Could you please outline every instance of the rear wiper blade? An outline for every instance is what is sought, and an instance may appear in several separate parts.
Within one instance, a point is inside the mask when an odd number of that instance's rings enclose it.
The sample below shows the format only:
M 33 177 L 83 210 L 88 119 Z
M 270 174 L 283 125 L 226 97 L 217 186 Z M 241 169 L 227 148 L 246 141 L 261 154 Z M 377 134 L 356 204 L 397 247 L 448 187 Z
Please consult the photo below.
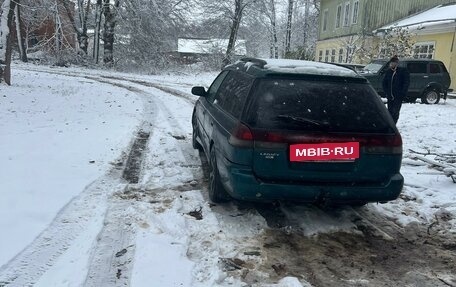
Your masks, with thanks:
M 304 123 L 308 124 L 312 124 L 318 126 L 323 126 L 327 127 L 329 125 L 327 122 L 323 122 L 306 118 L 293 116 L 287 115 L 278 115 L 277 118 L 281 119 L 292 120 L 296 122 Z

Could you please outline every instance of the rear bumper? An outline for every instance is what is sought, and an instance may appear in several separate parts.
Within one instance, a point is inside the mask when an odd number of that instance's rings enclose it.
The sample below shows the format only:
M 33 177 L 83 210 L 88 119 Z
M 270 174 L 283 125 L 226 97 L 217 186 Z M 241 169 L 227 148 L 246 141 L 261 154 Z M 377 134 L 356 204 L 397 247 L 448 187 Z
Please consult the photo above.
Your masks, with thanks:
M 398 173 L 392 176 L 386 183 L 377 185 L 362 185 L 358 186 L 349 184 L 345 185 L 335 185 L 296 183 L 274 183 L 262 181 L 255 176 L 251 169 L 228 162 L 224 162 L 227 169 L 222 173 L 225 175 L 224 185 L 228 192 L 233 198 L 250 201 L 273 201 L 280 200 L 306 202 L 318 202 L 322 200 L 337 203 L 374 202 L 382 202 L 394 200 L 398 197 L 402 190 L 404 179 L 402 175 Z

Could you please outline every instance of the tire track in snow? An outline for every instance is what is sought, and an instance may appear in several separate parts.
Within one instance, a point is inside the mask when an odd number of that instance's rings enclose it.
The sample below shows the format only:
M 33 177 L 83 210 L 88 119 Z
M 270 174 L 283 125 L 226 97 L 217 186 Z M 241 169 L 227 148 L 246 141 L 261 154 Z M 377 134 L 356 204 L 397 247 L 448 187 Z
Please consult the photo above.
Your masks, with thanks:
M 131 209 L 129 202 L 120 200 L 114 196 L 111 195 L 108 201 L 108 208 L 103 223 L 103 227 L 97 237 L 96 242 L 93 248 L 87 275 L 84 285 L 90 287 L 129 286 L 131 270 L 135 252 L 135 248 L 134 241 L 136 233 L 136 214 Z
M 100 231 L 91 253 L 88 271 L 84 286 L 94 287 L 125 286 L 129 286 L 135 253 L 135 242 L 138 218 L 137 214 L 129 201 L 121 200 L 116 194 L 123 194 L 128 191 L 139 181 L 143 175 L 142 169 L 143 159 L 148 151 L 146 147 L 147 141 L 154 133 L 153 125 L 157 120 L 157 111 L 154 102 L 150 100 L 144 92 L 133 87 L 111 82 L 94 77 L 86 77 L 85 78 L 126 89 L 140 96 L 143 101 L 144 113 L 143 121 L 139 128 L 138 134 L 133 144 L 122 176 L 134 184 L 127 184 L 123 190 L 115 194 L 113 194 L 107 199 L 108 203 L 107 211 L 104 218 L 103 227 Z
M 161 83 L 160 84 L 151 82 L 150 81 L 140 80 L 125 79 L 125 78 L 110 76 L 101 76 L 102 78 L 109 79 L 124 81 L 137 84 L 143 86 L 155 88 L 173 96 L 182 98 L 192 105 L 194 105 L 196 101 L 196 96 L 193 96 L 176 89 L 173 88 L 169 85 L 168 85 Z
M 49 226 L 28 246 L 0 269 L 0 286 L 17 287 L 34 285 L 38 280 L 59 258 L 83 232 L 87 229 L 87 225 L 94 224 L 101 225 L 100 219 L 107 208 L 103 204 L 111 193 L 118 189 L 121 184 L 117 179 L 120 177 L 120 171 L 114 169 L 110 173 L 87 186 L 85 190 L 67 204 L 59 213 Z
M 197 181 L 203 177 L 200 160 L 204 162 L 204 154 L 201 159 L 191 145 L 188 130 L 182 127 L 182 120 L 172 113 L 167 99 L 168 95 L 162 94 L 161 91 L 153 92 L 154 88 L 150 93 L 153 97 L 157 107 L 160 119 L 166 119 L 154 127 L 154 134 L 149 144 L 150 150 L 163 147 L 167 156 L 166 162 L 161 165 L 159 156 L 149 161 L 154 164 L 151 169 L 157 170 L 157 176 L 158 185 L 150 181 L 146 182 L 136 193 L 124 195 L 128 197 L 139 197 L 140 203 L 153 202 L 153 207 L 156 211 L 149 214 L 149 222 L 155 229 L 164 230 L 171 236 L 177 236 L 185 242 L 186 250 L 182 250 L 195 265 L 193 272 L 193 286 L 206 286 L 204 282 L 210 282 L 219 286 L 228 286 L 234 283 L 223 284 L 224 280 L 232 276 L 225 273 L 229 267 L 221 262 L 232 253 L 236 253 L 239 246 L 242 253 L 256 248 L 254 241 L 246 243 L 246 238 L 251 234 L 257 234 L 262 227 L 262 219 L 258 214 L 249 212 L 239 219 L 235 214 L 240 214 L 235 204 L 215 207 L 208 205 L 207 184 L 200 182 L 194 186 L 181 182 L 177 183 L 188 187 L 189 192 L 179 196 L 179 187 L 177 187 L 174 174 L 163 175 L 162 171 L 175 165 L 182 169 L 183 166 L 192 179 Z M 168 224 L 161 213 L 174 211 L 185 215 L 192 209 L 196 210 L 200 209 L 204 218 L 200 221 L 185 218 L 185 228 L 176 230 L 177 224 Z M 246 232 L 237 230 L 237 226 L 245 226 Z M 190 123 L 191 113 L 185 121 Z M 241 284 L 240 279 L 230 279 Z M 235 228 L 234 236 L 229 232 Z M 156 267 L 161 270 L 164 266 Z M 200 252 L 202 247 L 205 252 Z M 177 178 L 183 178 L 182 174 Z M 185 237 L 181 238 L 183 232 Z M 202 192 L 198 191 L 202 188 Z
M 133 202 L 119 199 L 119 196 L 126 198 L 145 195 L 144 184 L 146 180 L 144 172 L 138 175 L 138 184 L 131 184 L 115 196 L 110 197 L 103 228 L 98 236 L 97 242 L 93 249 L 88 275 L 85 282 L 85 286 L 128 286 L 130 282 L 133 262 L 135 257 L 135 239 L 138 228 L 138 222 L 144 221 Z M 182 155 L 182 160 L 176 159 L 180 167 L 189 172 L 189 180 L 185 182 L 179 182 L 167 185 L 160 181 L 160 185 L 153 188 L 155 192 L 170 189 L 184 190 L 195 189 L 199 184 L 194 181 L 202 176 L 198 171 L 200 165 L 186 133 L 177 119 L 166 105 L 164 98 L 151 92 L 147 92 L 134 86 L 118 81 L 114 83 L 108 80 L 91 77 L 85 77 L 89 79 L 127 89 L 140 95 L 147 107 L 152 105 L 153 109 L 146 109 L 145 115 L 153 114 L 153 118 L 146 119 L 140 130 L 150 134 L 151 140 L 147 149 L 149 154 L 154 149 L 159 148 L 160 140 L 166 140 L 167 154 L 178 153 Z M 157 162 L 153 169 L 161 169 Z M 162 121 L 157 119 L 167 119 Z M 148 155 L 144 153 L 143 157 Z
M 97 180 L 88 187 L 78 196 L 64 207 L 56 218 L 44 232 L 30 245 L 8 263 L 0 268 L 0 287 L 21 286 L 27 286 L 34 285 L 45 272 L 51 268 L 62 254 L 69 249 L 76 238 L 87 229 L 87 224 L 104 217 L 103 221 L 96 222 L 100 225 L 100 231 L 93 246 L 85 286 L 129 286 L 131 264 L 134 257 L 134 242 L 136 230 L 132 224 L 135 220 L 136 212 L 129 213 L 129 203 L 119 200 L 113 193 L 122 193 L 130 188 L 121 179 L 122 175 L 120 171 L 115 171 L 104 177 Z M 145 119 L 138 130 L 151 134 L 155 117 L 154 104 L 143 91 L 133 87 L 111 82 L 92 76 L 86 76 L 61 72 L 43 71 L 47 73 L 79 78 L 83 78 L 123 88 L 140 95 L 143 101 Z M 105 204 L 103 209 L 100 203 Z M 137 177 L 141 176 L 140 171 Z M 72 218 L 75 214 L 77 218 Z

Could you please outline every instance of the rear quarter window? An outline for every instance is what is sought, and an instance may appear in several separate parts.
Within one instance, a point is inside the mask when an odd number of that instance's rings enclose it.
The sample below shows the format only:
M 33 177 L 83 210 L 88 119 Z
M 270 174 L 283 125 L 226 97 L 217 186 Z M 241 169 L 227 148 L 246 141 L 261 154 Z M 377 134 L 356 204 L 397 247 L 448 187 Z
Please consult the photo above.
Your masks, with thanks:
M 423 74 L 427 73 L 427 64 L 425 63 L 413 62 L 407 64 L 407 70 L 412 74 Z
M 237 72 L 230 72 L 223 82 L 220 86 L 216 95 L 214 103 L 220 106 L 224 110 L 232 115 L 236 118 L 239 118 L 241 114 L 246 100 L 253 82 L 253 78 L 250 76 L 243 73 Z
M 436 74 L 441 73 L 440 65 L 436 63 L 431 63 L 430 66 L 430 73 L 432 74 Z
M 378 96 L 369 84 L 359 83 L 330 82 L 322 81 L 278 79 L 264 79 L 259 82 L 255 89 L 254 100 L 249 110 L 248 123 L 254 128 L 309 131 L 359 132 L 389 132 L 393 131 L 386 108 Z

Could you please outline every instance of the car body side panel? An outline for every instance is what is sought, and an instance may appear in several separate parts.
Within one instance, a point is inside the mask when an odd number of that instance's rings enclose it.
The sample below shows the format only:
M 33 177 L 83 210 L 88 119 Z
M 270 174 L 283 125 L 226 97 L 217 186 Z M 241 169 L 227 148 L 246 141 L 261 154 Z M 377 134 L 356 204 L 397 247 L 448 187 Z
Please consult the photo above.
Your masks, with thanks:
M 209 140 L 213 140 L 213 144 L 212 148 L 215 149 L 218 167 L 222 182 L 225 188 L 229 191 L 234 189 L 232 188 L 230 180 L 229 172 L 225 163 L 228 162 L 243 166 L 251 164 L 252 160 L 252 149 L 250 148 L 234 147 L 228 142 L 232 132 L 238 124 L 238 120 L 228 113 L 224 111 L 216 104 L 212 105 L 209 105 L 206 114 L 207 122 L 206 127 Z

